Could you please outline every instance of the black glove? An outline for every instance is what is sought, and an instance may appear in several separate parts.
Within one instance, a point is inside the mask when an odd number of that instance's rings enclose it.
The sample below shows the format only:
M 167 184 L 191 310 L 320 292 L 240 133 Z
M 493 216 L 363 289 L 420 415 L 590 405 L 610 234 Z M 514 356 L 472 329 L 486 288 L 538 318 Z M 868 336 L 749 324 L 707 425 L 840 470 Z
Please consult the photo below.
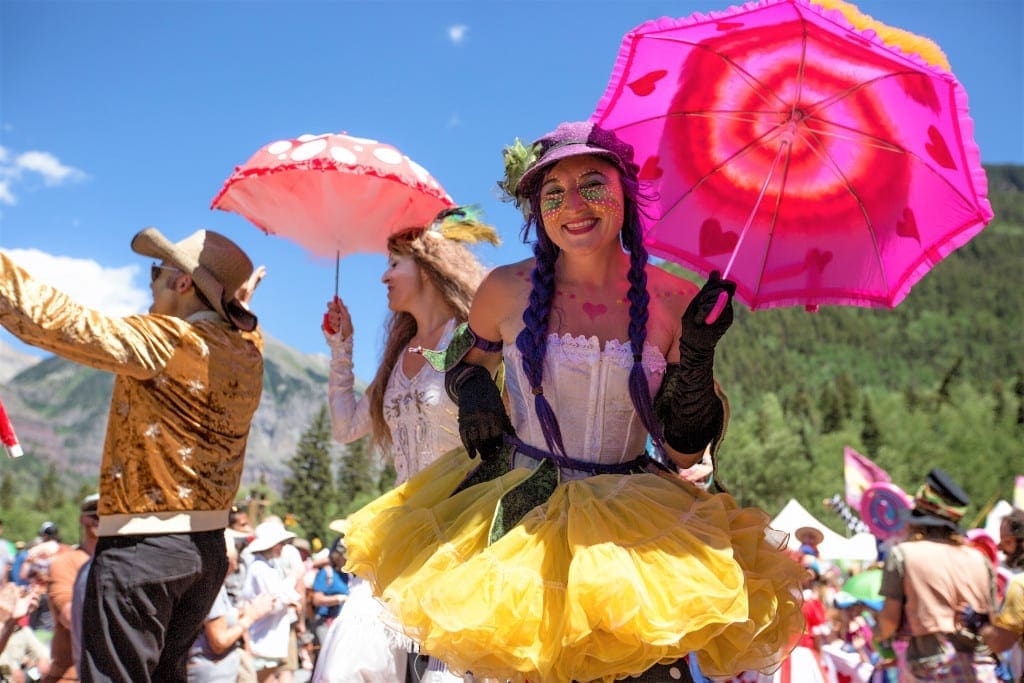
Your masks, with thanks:
M 680 363 L 669 365 L 654 403 L 655 413 L 663 426 L 665 442 L 674 449 L 683 453 L 699 453 L 721 433 L 724 420 L 724 406 L 714 390 L 713 365 L 715 345 L 733 322 L 732 298 L 736 287 L 735 283 L 721 279 L 719 271 L 713 271 L 708 281 L 688 305 L 681 318 Z M 705 321 L 723 291 L 729 296 L 727 303 L 716 320 L 709 324 Z
M 732 301 L 737 285 L 729 280 L 723 280 L 719 271 L 713 271 L 705 284 L 688 305 L 681 318 L 682 330 L 680 341 L 681 356 L 685 357 L 689 353 L 711 352 L 733 322 L 734 315 Z M 705 321 L 723 291 L 728 295 L 728 301 L 716 320 L 711 323 Z
M 478 454 L 485 460 L 497 456 L 501 449 L 505 435 L 513 435 L 514 431 L 501 398 L 498 387 L 485 367 L 460 362 L 445 374 L 445 385 L 447 393 L 459 408 L 458 421 L 460 437 L 471 458 Z
M 970 606 L 965 606 L 959 615 L 961 622 L 967 630 L 977 635 L 982 628 L 989 623 L 989 617 L 987 613 L 981 613 L 977 612 Z

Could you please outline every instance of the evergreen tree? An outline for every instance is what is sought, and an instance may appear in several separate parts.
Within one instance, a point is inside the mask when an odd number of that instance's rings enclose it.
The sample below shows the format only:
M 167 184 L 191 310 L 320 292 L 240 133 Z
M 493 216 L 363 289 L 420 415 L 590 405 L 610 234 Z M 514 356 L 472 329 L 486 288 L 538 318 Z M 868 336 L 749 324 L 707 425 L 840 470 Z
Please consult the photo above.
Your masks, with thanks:
M 351 512 L 358 504 L 376 493 L 370 451 L 369 437 L 364 437 L 349 444 L 341 459 L 338 471 L 337 482 L 338 500 L 341 507 L 345 512 Z
M 76 506 L 80 505 L 83 500 L 88 496 L 97 493 L 97 487 L 91 483 L 83 482 L 78 488 L 75 494 L 75 498 L 73 500 Z
M 842 412 L 842 416 L 847 419 L 852 418 L 857 405 L 858 397 L 858 389 L 856 384 L 847 372 L 841 372 L 835 379 L 836 392 Z
M 378 481 L 378 491 L 383 494 L 396 486 L 397 474 L 392 463 L 388 462 L 384 466 L 381 471 Z
M 45 474 L 40 477 L 39 481 L 37 498 L 35 502 L 35 507 L 38 511 L 45 512 L 50 512 L 58 509 L 64 505 L 65 501 L 65 494 L 61 485 L 55 463 L 51 463 L 48 468 Z
M 813 418 L 813 402 L 805 386 L 801 383 L 788 403 L 787 410 L 788 413 L 800 420 L 809 420 Z
M 920 405 L 921 400 L 916 388 L 913 384 L 905 386 L 903 393 L 904 399 L 904 405 L 905 411 L 909 413 L 917 410 Z
M 330 517 L 330 504 L 334 497 L 334 488 L 331 472 L 331 460 L 330 447 L 332 440 L 330 420 L 326 406 L 322 406 L 301 437 L 295 454 L 287 463 L 291 475 L 284 479 L 281 507 L 298 518 L 306 535 L 324 537 Z
M 993 418 L 996 423 L 1001 422 L 1006 413 L 1006 404 L 1003 384 L 1001 380 L 997 378 L 993 381 L 992 391 L 994 403 L 993 408 Z
M 941 383 L 938 391 L 938 395 L 941 403 L 949 403 L 950 397 L 951 387 L 954 381 L 960 377 L 963 358 L 961 355 L 954 363 L 947 372 Z
M 830 384 L 823 385 L 820 401 L 822 417 L 821 433 L 828 434 L 837 431 L 841 429 L 843 420 L 842 409 L 839 399 L 836 392 Z
M 878 425 L 873 414 L 872 408 L 867 396 L 863 398 L 862 411 L 862 427 L 860 435 L 866 454 L 873 460 L 877 458 L 882 444 L 882 436 Z
M 5 469 L 0 483 L 0 509 L 9 510 L 14 507 L 15 497 L 15 483 L 13 475 L 10 469 Z

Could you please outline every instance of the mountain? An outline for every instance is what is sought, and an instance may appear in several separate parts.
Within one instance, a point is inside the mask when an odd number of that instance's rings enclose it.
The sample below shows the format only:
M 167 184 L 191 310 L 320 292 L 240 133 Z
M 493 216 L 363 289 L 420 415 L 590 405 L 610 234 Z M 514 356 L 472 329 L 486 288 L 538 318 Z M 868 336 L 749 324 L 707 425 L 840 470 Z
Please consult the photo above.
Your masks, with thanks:
M 95 479 L 98 473 L 114 376 L 52 356 L 26 366 L 0 382 L 4 403 L 28 458 L 35 458 L 47 463 L 56 462 L 64 475 L 73 479 Z M 303 354 L 265 335 L 263 395 L 251 428 L 242 485 L 257 483 L 262 477 L 275 489 L 286 473 L 285 461 L 293 454 L 300 437 L 326 399 L 327 391 L 328 360 L 326 356 Z M 15 358 L 16 351 L 0 343 L 0 362 L 6 370 L 9 366 L 7 357 Z
M 0 341 L 0 383 L 6 382 L 22 371 L 40 362 L 41 358 L 21 352 L 6 344 Z

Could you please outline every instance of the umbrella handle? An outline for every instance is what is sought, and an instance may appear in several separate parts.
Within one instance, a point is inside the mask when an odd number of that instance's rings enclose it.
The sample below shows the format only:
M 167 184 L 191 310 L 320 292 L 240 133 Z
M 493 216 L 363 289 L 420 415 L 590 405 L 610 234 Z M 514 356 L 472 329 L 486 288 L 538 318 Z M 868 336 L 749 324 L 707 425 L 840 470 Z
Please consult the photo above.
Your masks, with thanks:
M 713 307 L 705 319 L 705 324 L 710 325 L 715 323 L 729 301 L 729 296 L 728 292 L 722 291 L 718 296 Z
M 10 458 L 16 458 L 23 455 L 23 450 L 19 443 L 2 402 L 0 400 L 0 441 L 5 447 Z
M 335 274 L 334 281 L 334 294 L 335 298 L 338 298 L 339 290 L 339 281 L 340 259 L 340 250 L 337 250 L 336 253 Z

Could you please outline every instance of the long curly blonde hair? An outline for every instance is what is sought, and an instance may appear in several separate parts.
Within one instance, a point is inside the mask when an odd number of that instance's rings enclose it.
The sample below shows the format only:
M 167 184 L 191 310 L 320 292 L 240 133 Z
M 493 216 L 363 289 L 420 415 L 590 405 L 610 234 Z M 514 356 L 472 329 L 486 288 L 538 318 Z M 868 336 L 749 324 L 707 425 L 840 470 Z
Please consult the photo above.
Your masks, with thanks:
M 474 294 L 484 276 L 484 267 L 466 245 L 485 241 L 497 246 L 501 242 L 494 228 L 479 221 L 474 210 L 466 206 L 442 211 L 429 227 L 411 227 L 393 234 L 388 241 L 389 254 L 397 256 L 411 256 L 416 264 L 441 295 L 457 323 L 466 322 Z M 374 378 L 367 389 L 374 445 L 386 456 L 391 446 L 391 430 L 384 417 L 383 408 L 384 392 L 393 370 L 418 330 L 415 318 L 407 312 L 393 312 L 388 318 L 384 327 L 386 339 L 382 360 Z

